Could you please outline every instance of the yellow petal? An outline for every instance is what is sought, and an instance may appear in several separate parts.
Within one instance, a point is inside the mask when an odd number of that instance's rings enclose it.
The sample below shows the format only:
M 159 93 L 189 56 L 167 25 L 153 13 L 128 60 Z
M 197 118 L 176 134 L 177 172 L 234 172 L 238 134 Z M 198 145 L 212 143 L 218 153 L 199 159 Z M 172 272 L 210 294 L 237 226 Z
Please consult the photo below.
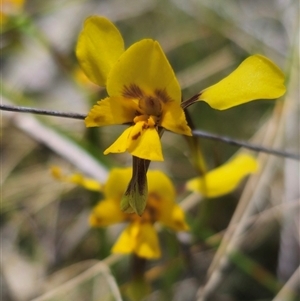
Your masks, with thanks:
M 102 185 L 97 181 L 91 178 L 84 177 L 82 174 L 78 173 L 68 176 L 63 175 L 60 168 L 56 166 L 52 166 L 51 169 L 52 176 L 61 181 L 62 181 L 79 185 L 89 190 L 96 191 L 101 191 L 102 187 Z
M 155 229 L 151 224 L 147 223 L 143 223 L 142 225 L 141 223 L 139 234 L 137 238 L 137 243 L 135 249 L 135 253 L 140 257 L 151 259 L 155 259 L 160 257 L 161 255 L 158 238 L 157 233 Z
M 175 190 L 173 185 L 171 181 L 163 172 L 156 170 L 149 170 L 147 174 L 148 184 L 148 190 L 149 194 L 153 194 L 158 196 L 160 199 L 166 198 L 170 199 L 174 201 L 175 199 Z
M 132 144 L 136 145 L 135 144 L 135 142 L 138 143 L 140 136 L 143 134 L 145 125 L 145 121 L 140 121 L 133 125 L 133 128 L 132 126 L 131 131 L 129 137 L 128 146 Z
M 187 123 L 184 112 L 180 105 L 176 102 L 169 102 L 164 105 L 163 114 L 161 120 L 161 126 L 168 130 L 176 133 L 190 136 L 192 135 L 191 130 Z
M 119 203 L 112 199 L 105 199 L 107 200 L 100 201 L 93 209 L 91 213 L 89 218 L 89 222 L 92 227 L 104 227 L 124 221 L 127 217 L 120 209 Z
M 261 55 L 254 55 L 249 57 L 240 64 L 237 69 L 228 76 L 216 84 L 206 89 L 200 94 L 199 99 L 208 103 L 212 108 L 222 110 L 257 99 L 274 99 L 282 96 L 285 92 L 284 79 L 284 75 L 280 69 L 271 61 L 267 58 Z
M 109 76 L 107 83 L 107 91 L 110 96 L 118 96 L 123 94 L 125 85 L 128 88 L 134 85 L 140 88 L 145 93 L 148 95 L 153 95 L 157 92 L 162 92 L 175 102 L 180 103 L 181 101 L 181 89 L 173 71 L 167 59 L 158 42 L 149 39 L 145 39 L 134 44 L 121 56 L 119 61 L 114 66 Z
M 252 173 L 256 172 L 258 169 L 258 164 L 255 158 L 247 154 L 239 154 L 232 159 L 228 162 L 221 166 L 208 172 L 205 176 L 192 179 L 188 181 L 186 186 L 188 190 L 194 191 L 198 192 L 207 197 L 216 197 L 221 196 L 227 194 L 236 189 L 239 184 L 243 178 Z
M 62 173 L 61 168 L 57 166 L 52 166 L 50 170 L 52 176 L 57 179 L 59 180 L 63 180 L 64 178 L 63 174 Z
M 77 173 L 72 175 L 68 178 L 69 182 L 79 185 L 89 190 L 94 191 L 101 191 L 102 185 L 97 181 L 91 178 L 87 178 L 82 175 L 82 174 Z
M 76 55 L 80 65 L 91 81 L 101 86 L 105 86 L 107 79 L 109 73 L 116 62 L 124 51 L 124 44 L 123 39 L 117 28 L 107 19 L 103 17 L 91 16 L 85 20 L 84 27 L 79 36 L 76 51 Z
M 149 170 L 147 174 L 148 182 L 148 204 L 152 209 L 157 211 L 157 220 L 166 226 L 176 231 L 185 231 L 189 229 L 189 228 L 185 221 L 185 216 L 183 211 L 175 202 L 175 190 L 173 185 L 169 178 L 165 174 L 160 171 Z
M 151 224 L 147 223 L 142 223 L 136 222 L 131 224 L 123 231 L 118 240 L 113 247 L 112 252 L 115 253 L 123 253 L 127 254 L 130 253 L 134 253 L 138 256 L 143 258 L 152 259 L 160 258 L 161 254 L 157 234 L 154 228 Z
M 166 199 L 162 200 L 162 206 L 157 220 L 166 226 L 176 231 L 187 231 L 189 230 L 189 226 L 187 224 L 185 220 L 185 214 L 181 207 L 180 207 L 176 204 L 167 207 L 166 204 L 165 200 Z
M 118 208 L 120 212 L 120 202 L 123 195 L 126 190 L 132 175 L 132 168 L 115 168 L 110 171 L 109 176 L 106 183 L 105 182 L 104 191 L 105 198 L 117 200 L 118 204 Z
M 160 138 L 156 129 L 154 128 L 149 128 L 145 130 L 135 139 L 132 139 L 132 137 L 137 137 L 135 136 L 130 135 L 129 140 L 128 151 L 131 155 L 144 159 L 154 161 L 163 161 L 163 158 Z
M 138 122 L 138 123 L 125 130 L 113 144 L 108 148 L 104 152 L 105 155 L 109 153 L 121 153 L 127 151 L 134 156 L 144 159 L 155 161 L 163 161 L 163 157 L 162 153 L 161 144 L 159 136 L 155 128 L 142 129 L 144 122 Z
M 136 112 L 137 105 L 121 97 L 109 97 L 97 102 L 90 111 L 85 119 L 85 123 L 87 127 L 92 127 L 110 125 L 127 123 L 132 122 L 135 116 Z
M 133 253 L 136 245 L 136 242 L 139 231 L 139 225 L 138 223 L 135 223 L 128 225 L 124 231 L 121 234 L 117 241 L 114 245 L 112 249 L 113 254 L 114 253 L 122 253 L 124 254 Z
M 105 156 L 106 155 L 110 153 L 122 153 L 126 151 L 127 149 L 128 142 L 128 138 L 133 127 L 132 126 L 128 128 L 118 137 L 118 138 L 113 144 L 104 151 Z

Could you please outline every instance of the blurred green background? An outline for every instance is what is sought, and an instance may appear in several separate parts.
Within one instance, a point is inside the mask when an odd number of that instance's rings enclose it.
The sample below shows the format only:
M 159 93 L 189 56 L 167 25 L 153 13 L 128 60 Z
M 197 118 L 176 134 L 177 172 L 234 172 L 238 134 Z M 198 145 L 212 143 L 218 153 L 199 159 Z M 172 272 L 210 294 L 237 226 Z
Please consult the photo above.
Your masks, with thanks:
M 87 83 L 80 72 L 74 52 L 76 41 L 84 20 L 91 15 L 104 15 L 116 24 L 124 38 L 126 47 L 143 38 L 159 40 L 181 84 L 183 100 L 187 99 L 226 76 L 244 59 L 251 54 L 260 53 L 274 61 L 286 74 L 288 91 L 285 97 L 276 101 L 259 100 L 224 111 L 213 110 L 206 103 L 198 103 L 188 109 L 197 128 L 266 146 L 299 153 L 299 40 L 299 2 L 291 0 L 217 0 L 122 0 L 81 0 L 49 1 L 27 0 L 21 8 L 5 10 L 7 0 L 2 2 L 2 13 L 6 15 L 1 27 L 1 99 L 4 104 L 17 105 L 86 114 L 94 103 L 106 95 L 105 90 Z M 122 126 L 87 129 L 80 120 L 7 112 L 1 112 L 1 256 L 2 300 L 13 301 L 36 300 L 133 300 L 128 291 L 131 281 L 132 262 L 130 256 L 110 256 L 110 250 L 122 226 L 115 226 L 104 229 L 90 229 L 87 220 L 90 209 L 102 197 L 70 184 L 60 183 L 51 177 L 50 167 L 57 164 L 67 173 L 79 171 L 104 183 L 109 168 L 131 165 L 131 157 L 127 154 L 103 156 L 102 151 L 119 136 Z M 260 154 L 261 171 L 233 193 L 224 197 L 210 200 L 188 194 L 184 189 L 185 181 L 198 174 L 190 161 L 189 150 L 184 138 L 171 133 L 165 133 L 162 139 L 165 162 L 152 162 L 151 168 L 165 171 L 175 183 L 179 200 L 186 211 L 191 230 L 190 234 L 176 235 L 163 228 L 160 233 L 163 255 L 161 260 L 148 263 L 145 277 L 151 288 L 143 300 L 229 300 L 297 300 L 298 285 L 285 285 L 299 275 L 299 162 Z M 236 152 L 237 148 L 220 142 L 199 139 L 209 170 L 221 164 Z M 217 263 L 221 258 L 228 263 L 222 269 Z M 226 254 L 224 246 L 231 246 L 234 251 Z M 216 276 L 220 282 L 213 282 Z

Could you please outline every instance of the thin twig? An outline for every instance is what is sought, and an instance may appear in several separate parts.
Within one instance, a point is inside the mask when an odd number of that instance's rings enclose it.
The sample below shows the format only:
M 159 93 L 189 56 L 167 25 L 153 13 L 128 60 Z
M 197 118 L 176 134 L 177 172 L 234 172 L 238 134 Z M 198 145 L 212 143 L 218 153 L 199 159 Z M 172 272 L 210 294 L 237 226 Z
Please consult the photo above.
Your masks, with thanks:
M 215 140 L 225 143 L 238 146 L 240 147 L 244 147 L 248 149 L 260 152 L 262 152 L 274 155 L 288 158 L 298 160 L 300 160 L 300 156 L 296 154 L 291 153 L 279 150 L 268 148 L 261 146 L 250 144 L 244 141 L 233 139 L 229 137 L 225 136 L 221 136 L 216 134 L 210 133 L 200 130 L 194 130 L 193 133 L 194 136 L 198 136 L 204 138 Z
M 203 138 L 220 141 L 221 142 L 245 148 L 259 152 L 263 152 L 277 156 L 288 158 L 296 160 L 300 160 L 300 155 L 280 150 L 273 149 L 251 144 L 244 141 L 237 140 L 232 138 L 211 133 L 201 130 L 193 130 L 192 132 L 194 136 L 197 136 Z M 33 108 L 27 107 L 14 106 L 2 104 L 0 104 L 0 109 L 5 111 L 9 111 L 25 113 L 30 113 L 44 115 L 59 117 L 69 118 L 82 120 L 86 118 L 86 114 L 75 113 L 69 112 L 64 112 Z
M 51 116 L 68 118 L 84 120 L 86 116 L 85 114 L 67 112 L 63 112 L 50 110 L 40 109 L 28 107 L 14 106 L 10 105 L 0 104 L 0 109 L 4 111 L 8 111 L 26 113 L 31 113 L 41 115 L 46 115 Z

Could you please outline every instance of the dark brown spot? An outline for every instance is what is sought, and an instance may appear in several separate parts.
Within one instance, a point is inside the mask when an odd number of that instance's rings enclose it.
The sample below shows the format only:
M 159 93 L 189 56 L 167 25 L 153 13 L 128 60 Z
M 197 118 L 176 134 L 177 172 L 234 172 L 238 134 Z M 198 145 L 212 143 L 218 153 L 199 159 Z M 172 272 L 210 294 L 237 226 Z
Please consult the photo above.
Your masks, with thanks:
M 97 216 L 94 216 L 95 220 L 96 220 L 96 224 L 99 224 L 97 225 L 102 224 L 102 219 Z
M 139 99 L 145 96 L 142 90 L 138 86 L 134 84 L 130 84 L 129 86 L 124 86 L 122 94 L 123 97 L 128 98 L 135 98 Z
M 157 220 L 158 220 L 158 214 L 157 209 L 150 206 L 147 206 L 147 209 L 146 209 L 148 212 L 150 216 L 151 221 L 154 222 Z
M 98 116 L 100 115 L 96 116 L 93 120 L 95 123 L 99 123 L 104 121 L 105 120 L 105 116 L 100 116 L 102 115 Z
M 176 126 L 178 127 L 177 128 L 181 131 L 185 131 L 186 129 L 186 127 L 181 124 Z
M 138 133 L 132 136 L 132 140 L 137 140 L 138 138 L 141 134 L 141 132 L 138 132 Z
M 174 222 L 178 230 L 179 229 L 184 229 L 185 227 L 184 228 L 184 223 L 181 221 L 175 220 Z

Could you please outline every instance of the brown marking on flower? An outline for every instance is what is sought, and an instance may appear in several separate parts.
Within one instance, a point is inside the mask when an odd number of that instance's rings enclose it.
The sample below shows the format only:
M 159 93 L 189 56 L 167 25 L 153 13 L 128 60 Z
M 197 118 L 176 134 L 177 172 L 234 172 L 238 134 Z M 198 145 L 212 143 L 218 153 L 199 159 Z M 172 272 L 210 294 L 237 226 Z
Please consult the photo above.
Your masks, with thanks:
M 155 116 L 160 116 L 162 111 L 162 105 L 160 100 L 158 97 L 154 97 L 150 95 L 147 95 L 139 100 L 139 107 L 145 114 Z
M 104 121 L 105 120 L 105 116 L 101 115 L 98 115 L 94 117 L 93 120 L 95 123 L 100 123 Z
M 155 192 L 149 192 L 148 197 L 146 210 L 150 212 L 149 213 L 153 222 L 159 219 L 159 211 L 161 199 L 159 195 Z
M 128 86 L 124 86 L 122 94 L 123 97 L 132 99 L 133 98 L 139 99 L 143 97 L 144 97 L 144 93 L 141 89 L 140 87 L 135 84 L 131 84 Z
M 145 211 L 147 211 L 148 215 L 148 222 L 154 223 L 154 222 L 158 220 L 158 213 L 156 208 L 149 206 L 147 206 Z
M 102 223 L 103 219 L 98 217 L 97 215 L 93 214 L 90 217 L 90 224 L 95 227 L 96 226 L 102 226 L 103 222 Z
M 170 102 L 172 100 L 171 98 L 168 94 L 165 89 L 156 89 L 155 91 L 155 95 L 164 103 Z
M 175 219 L 174 224 L 175 224 L 177 229 L 180 230 L 182 230 L 186 228 L 184 223 L 182 221 L 176 220 Z
M 182 102 L 181 105 L 182 108 L 185 109 L 196 102 L 197 100 L 198 102 L 200 95 L 201 97 L 202 92 L 199 93 L 193 96 L 189 99 Z
M 180 124 L 176 126 L 177 128 L 180 132 L 186 132 L 188 126 L 184 126 L 183 124 Z
M 141 132 L 138 132 L 138 133 L 132 136 L 131 138 L 132 140 L 136 140 L 140 137 L 138 136 L 141 136 Z

